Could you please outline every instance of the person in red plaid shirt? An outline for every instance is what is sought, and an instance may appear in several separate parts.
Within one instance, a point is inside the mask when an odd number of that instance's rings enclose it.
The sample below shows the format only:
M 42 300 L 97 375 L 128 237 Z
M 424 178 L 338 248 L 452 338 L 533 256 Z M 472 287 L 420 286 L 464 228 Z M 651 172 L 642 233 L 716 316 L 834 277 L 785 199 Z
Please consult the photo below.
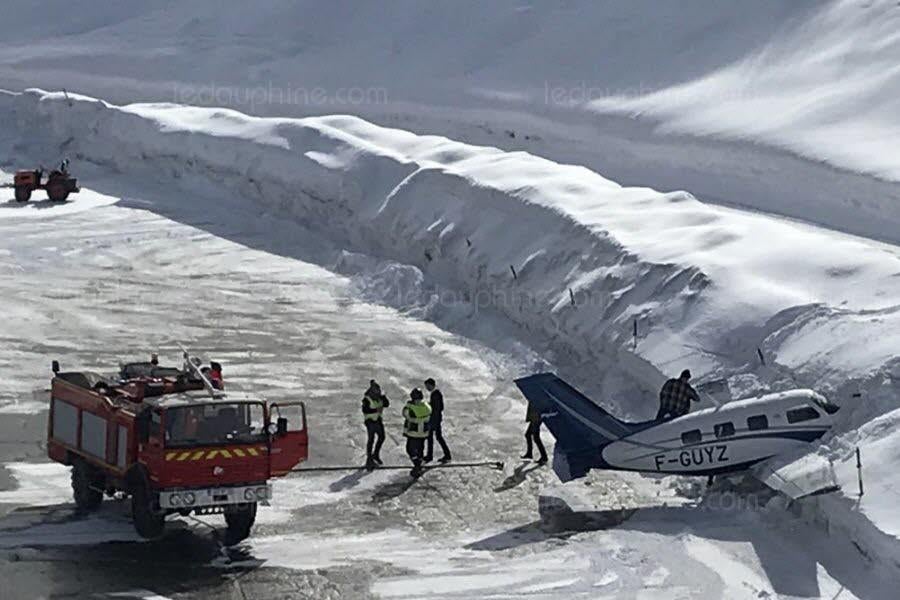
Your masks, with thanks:
M 656 419 L 673 419 L 687 414 L 690 409 L 690 402 L 699 402 L 700 398 L 698 394 L 690 384 L 691 374 L 689 370 L 685 369 L 678 379 L 672 378 L 665 382 L 659 394 L 660 406 Z

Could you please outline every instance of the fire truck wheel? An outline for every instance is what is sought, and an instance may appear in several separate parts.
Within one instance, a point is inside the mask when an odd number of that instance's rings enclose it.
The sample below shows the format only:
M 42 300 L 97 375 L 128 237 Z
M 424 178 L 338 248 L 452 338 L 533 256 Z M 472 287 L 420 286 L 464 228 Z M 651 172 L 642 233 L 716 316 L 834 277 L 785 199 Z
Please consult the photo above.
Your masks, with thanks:
M 89 464 L 82 460 L 76 460 L 73 465 L 71 476 L 71 481 L 74 499 L 79 510 L 84 511 L 92 511 L 97 509 L 100 505 L 102 501 L 103 477 Z
M 153 496 L 143 481 L 133 487 L 131 495 L 132 516 L 136 531 L 144 538 L 151 539 L 160 537 L 163 533 L 165 525 L 165 514 L 156 507 Z
M 257 503 L 250 503 L 243 508 L 225 512 L 225 517 L 227 528 L 225 544 L 229 546 L 236 544 L 245 539 L 250 535 L 250 531 L 255 521 L 257 510 Z

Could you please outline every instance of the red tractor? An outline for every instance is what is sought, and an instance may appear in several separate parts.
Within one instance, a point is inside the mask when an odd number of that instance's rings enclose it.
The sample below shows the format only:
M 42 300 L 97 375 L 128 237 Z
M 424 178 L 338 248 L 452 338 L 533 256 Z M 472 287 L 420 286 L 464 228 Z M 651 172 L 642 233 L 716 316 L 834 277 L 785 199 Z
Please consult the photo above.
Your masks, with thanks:
M 13 186 L 15 193 L 15 200 L 19 202 L 27 202 L 30 198 L 33 191 L 41 189 L 45 189 L 49 200 L 61 202 L 66 200 L 70 193 L 76 193 L 80 191 L 75 178 L 71 177 L 68 171 L 68 160 L 64 160 L 58 169 L 51 170 L 44 181 L 42 168 L 31 170 L 20 170 L 15 173 Z
M 167 514 L 224 514 L 227 530 L 226 543 L 233 544 L 247 537 L 255 520 L 258 504 L 267 505 L 273 491 L 269 479 L 285 475 L 309 456 L 305 409 L 301 402 L 275 404 L 225 393 L 214 385 L 197 364 L 186 355 L 183 369 L 160 367 L 155 362 L 125 364 L 114 378 L 90 372 L 60 372 L 58 363 L 54 360 L 48 428 L 48 457 L 70 467 L 75 504 L 82 512 L 98 509 L 104 495 L 130 496 L 134 524 L 141 537 L 155 538 L 163 534 Z

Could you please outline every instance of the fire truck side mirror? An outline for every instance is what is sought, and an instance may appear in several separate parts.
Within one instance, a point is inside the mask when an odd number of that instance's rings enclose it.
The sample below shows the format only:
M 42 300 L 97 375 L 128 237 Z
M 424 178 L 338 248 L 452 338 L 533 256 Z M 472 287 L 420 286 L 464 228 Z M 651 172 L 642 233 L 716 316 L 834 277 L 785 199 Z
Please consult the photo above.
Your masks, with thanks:
M 58 360 L 53 360 L 51 365 L 54 375 L 59 373 L 60 369 L 60 366 Z
M 288 432 L 288 422 L 287 418 L 283 417 L 279 417 L 277 420 L 277 427 L 276 431 L 277 435 L 282 436 L 286 435 Z
M 136 417 L 136 428 L 139 442 L 143 444 L 149 442 L 150 434 L 150 411 L 145 411 Z

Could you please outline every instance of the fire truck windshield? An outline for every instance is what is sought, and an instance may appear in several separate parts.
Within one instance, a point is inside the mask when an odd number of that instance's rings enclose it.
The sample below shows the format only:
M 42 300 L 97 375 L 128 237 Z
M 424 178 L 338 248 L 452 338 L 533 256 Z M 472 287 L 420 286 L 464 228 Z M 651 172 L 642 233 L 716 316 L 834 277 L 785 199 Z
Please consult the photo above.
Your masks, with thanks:
M 218 403 L 169 408 L 165 412 L 165 435 L 167 447 L 178 447 L 230 443 L 252 443 L 266 440 L 263 405 L 256 403 L 241 402 L 243 403 Z

